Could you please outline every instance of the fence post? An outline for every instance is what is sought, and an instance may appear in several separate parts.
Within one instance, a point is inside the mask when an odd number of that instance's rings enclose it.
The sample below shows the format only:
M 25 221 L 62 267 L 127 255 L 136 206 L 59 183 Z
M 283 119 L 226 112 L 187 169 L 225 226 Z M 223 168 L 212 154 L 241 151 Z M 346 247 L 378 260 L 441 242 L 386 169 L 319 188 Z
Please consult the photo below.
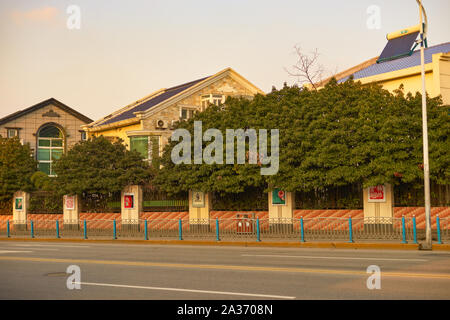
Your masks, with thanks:
M 148 240 L 148 230 L 147 219 L 145 219 L 144 227 L 145 239 L 146 240 Z
M 219 221 L 217 217 L 216 220 L 216 240 L 219 241 L 220 241 L 219 226 Z
M 7 221 L 7 236 L 9 239 L 10 235 L 10 223 L 8 219 Z
M 56 220 L 56 238 L 59 239 L 60 238 L 59 233 L 59 222 L 60 221 Z
M 183 240 L 182 235 L 182 219 L 179 219 L 179 240 Z
M 349 243 L 353 243 L 352 225 L 352 219 L 350 215 L 348 222 L 349 220 Z
M 402 243 L 405 243 L 403 244 L 407 243 L 406 238 L 406 231 L 405 222 L 405 218 L 406 217 L 402 216 Z
M 34 227 L 33 222 L 34 221 L 30 220 L 31 232 L 31 238 L 34 238 Z
M 84 239 L 87 239 L 87 226 L 85 218 L 84 220 L 84 229 L 83 227 L 84 231 Z
M 437 235 L 438 244 L 442 244 L 441 238 L 440 225 L 440 219 L 438 214 L 436 218 Z
M 114 218 L 113 223 L 113 238 L 114 240 L 117 239 L 116 228 L 116 221 Z
M 304 230 L 303 217 L 301 217 L 300 220 L 301 236 L 301 242 L 305 242 L 304 237 Z
M 413 230 L 414 244 L 417 244 L 417 238 L 416 223 L 416 219 L 414 215 L 412 219 L 413 223 Z
M 260 239 L 260 225 L 259 218 L 257 218 L 257 225 L 256 223 L 257 231 L 257 242 L 258 242 L 262 241 Z

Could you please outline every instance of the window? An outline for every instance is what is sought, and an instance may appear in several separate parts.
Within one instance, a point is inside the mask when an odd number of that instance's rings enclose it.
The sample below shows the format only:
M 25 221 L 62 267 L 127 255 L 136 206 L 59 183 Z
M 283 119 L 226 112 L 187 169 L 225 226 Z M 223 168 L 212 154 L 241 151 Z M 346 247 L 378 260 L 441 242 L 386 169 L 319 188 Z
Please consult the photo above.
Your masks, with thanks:
M 181 111 L 181 118 L 182 120 L 186 120 L 192 118 L 194 115 L 194 111 L 196 111 L 192 109 L 182 108 Z
M 204 110 L 210 105 L 208 104 L 213 104 L 217 106 L 218 106 L 224 103 L 225 101 L 225 97 L 224 95 L 214 94 L 209 94 L 207 95 L 203 95 L 201 98 L 201 104 L 202 110 Z
M 81 139 L 82 141 L 86 141 L 87 139 L 87 133 L 85 132 L 81 132 Z
M 160 149 L 160 136 L 135 136 L 130 138 L 130 148 L 132 151 L 136 151 L 140 153 L 146 161 L 148 161 L 151 163 L 157 158 L 159 157 Z
M 52 125 L 48 125 L 39 130 L 38 135 L 37 157 L 39 170 L 45 173 L 50 176 L 55 176 L 53 169 L 53 162 L 61 157 L 64 151 L 64 138 L 62 133 L 60 129 Z
M 19 134 L 18 129 L 13 128 L 11 129 L 7 129 L 7 136 L 8 138 L 12 138 L 17 136 L 18 138 Z

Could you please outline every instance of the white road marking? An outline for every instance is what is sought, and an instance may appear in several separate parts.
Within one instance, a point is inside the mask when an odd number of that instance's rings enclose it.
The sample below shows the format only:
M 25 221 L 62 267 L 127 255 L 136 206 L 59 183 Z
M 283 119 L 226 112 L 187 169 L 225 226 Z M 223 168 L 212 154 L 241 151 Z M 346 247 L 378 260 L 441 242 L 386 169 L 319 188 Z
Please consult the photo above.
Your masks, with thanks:
M 429 260 L 421 259 L 412 259 L 388 258 L 366 257 L 335 257 L 313 256 L 300 256 L 294 255 L 296 256 L 284 255 L 257 255 L 247 254 L 243 254 L 240 256 L 255 257 L 268 257 L 289 258 L 294 258 L 315 259 L 331 259 L 340 260 L 338 259 L 345 260 L 369 260 L 390 261 L 408 261 L 425 262 Z
M 185 292 L 213 294 L 224 295 L 247 296 L 264 298 L 285 299 L 295 299 L 295 297 L 289 296 L 285 296 L 271 295 L 247 293 L 233 292 L 210 291 L 204 290 L 186 289 L 174 288 L 154 287 L 140 286 L 126 285 L 114 284 L 98 283 L 80 282 L 79 284 L 83 285 L 113 287 L 123 288 L 140 289 L 152 290 L 171 291 Z
M 0 250 L 0 254 L 9 253 L 30 253 L 34 251 L 21 251 L 5 250 Z

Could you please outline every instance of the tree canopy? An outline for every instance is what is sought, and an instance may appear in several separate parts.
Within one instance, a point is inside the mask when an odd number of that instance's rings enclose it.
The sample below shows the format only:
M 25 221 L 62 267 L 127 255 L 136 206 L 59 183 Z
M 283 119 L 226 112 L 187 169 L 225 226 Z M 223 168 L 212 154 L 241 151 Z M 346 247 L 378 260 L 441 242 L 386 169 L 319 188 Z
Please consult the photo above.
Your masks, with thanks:
M 421 94 L 404 94 L 401 88 L 392 93 L 375 84 L 364 85 L 351 79 L 339 85 L 333 78 L 323 89 L 317 90 L 285 86 L 266 95 L 256 95 L 253 100 L 228 98 L 224 107 L 211 106 L 188 121 L 182 122 L 177 127 L 188 130 L 194 137 L 194 121 L 202 121 L 203 133 L 210 128 L 219 129 L 225 138 L 225 129 L 268 129 L 279 129 L 279 171 L 276 175 L 262 176 L 260 172 L 261 164 L 208 164 L 174 164 L 171 159 L 171 151 L 179 142 L 173 141 L 166 146 L 162 159 L 163 166 L 154 181 L 163 190 L 172 193 L 194 189 L 226 193 L 242 192 L 248 187 L 281 188 L 288 191 L 302 191 L 360 183 L 365 187 L 386 183 L 422 183 L 423 172 Z M 450 128 L 447 111 L 440 98 L 427 98 L 431 180 L 439 184 L 449 184 L 450 147 L 448 139 Z M 210 143 L 203 142 L 203 149 Z
M 33 185 L 30 179 L 33 174 L 37 169 L 37 162 L 33 159 L 31 150 L 28 144 L 22 145 L 17 137 L 11 138 L 4 138 L 0 136 L 0 201 L 6 201 L 12 198 L 14 192 L 21 190 L 28 191 L 32 189 Z
M 111 142 L 102 136 L 83 141 L 79 142 L 74 146 L 55 163 L 55 171 L 57 175 L 55 182 L 58 190 L 61 194 L 71 194 L 94 193 L 107 194 L 113 192 L 121 191 L 126 185 L 135 184 L 147 184 L 153 175 L 153 170 L 147 162 L 143 161 L 142 157 L 138 152 L 127 150 L 124 144 L 120 141 Z

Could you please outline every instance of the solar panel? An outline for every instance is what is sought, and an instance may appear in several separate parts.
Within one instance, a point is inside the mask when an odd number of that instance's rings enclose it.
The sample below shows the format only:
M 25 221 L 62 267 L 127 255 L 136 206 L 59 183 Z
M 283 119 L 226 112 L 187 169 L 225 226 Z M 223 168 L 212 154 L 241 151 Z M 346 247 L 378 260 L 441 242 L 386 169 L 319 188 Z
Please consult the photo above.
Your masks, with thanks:
M 378 63 L 385 61 L 391 60 L 412 54 L 413 51 L 411 50 L 412 46 L 417 38 L 419 32 L 414 32 L 409 34 L 389 40 L 382 52 L 377 62 Z

